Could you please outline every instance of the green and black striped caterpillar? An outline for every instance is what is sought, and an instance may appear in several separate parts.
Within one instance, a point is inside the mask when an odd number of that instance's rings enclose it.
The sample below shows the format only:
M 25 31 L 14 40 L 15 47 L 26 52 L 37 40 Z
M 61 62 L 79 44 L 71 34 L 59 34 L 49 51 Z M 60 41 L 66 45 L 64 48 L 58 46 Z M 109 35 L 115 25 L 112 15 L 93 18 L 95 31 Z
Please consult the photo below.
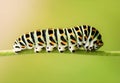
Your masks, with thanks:
M 23 50 L 28 49 L 34 49 L 34 52 L 38 53 L 39 52 L 44 48 L 46 48 L 46 51 L 49 52 L 53 51 L 54 48 L 57 48 L 59 52 L 63 52 L 67 49 L 71 50 L 69 51 L 71 52 L 75 52 L 76 49 L 84 48 L 84 50 L 89 51 L 94 51 L 98 49 L 102 46 L 103 46 L 102 36 L 101 35 L 97 29 L 91 26 L 87 25 L 83 25 L 81 26 L 76 26 L 72 28 L 52 28 L 36 30 L 22 35 L 18 38 L 15 41 L 13 46 L 13 50 L 16 54 L 17 53 Z

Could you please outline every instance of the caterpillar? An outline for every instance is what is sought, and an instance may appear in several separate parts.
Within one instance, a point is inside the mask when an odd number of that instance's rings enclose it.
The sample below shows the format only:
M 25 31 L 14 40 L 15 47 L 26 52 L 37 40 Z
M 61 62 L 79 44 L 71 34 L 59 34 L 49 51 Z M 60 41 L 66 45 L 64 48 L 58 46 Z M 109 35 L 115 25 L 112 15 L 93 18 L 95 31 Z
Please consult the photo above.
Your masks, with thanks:
M 36 53 L 39 53 L 44 47 L 46 50 L 46 52 L 50 52 L 53 51 L 54 48 L 57 48 L 60 53 L 61 53 L 68 49 L 70 52 L 74 52 L 78 49 L 84 48 L 83 49 L 86 51 L 94 51 L 99 49 L 104 44 L 102 40 L 102 36 L 101 35 L 97 29 L 89 25 L 82 25 L 80 26 L 75 26 L 71 28 L 52 28 L 36 30 L 31 32 L 29 32 L 20 36 L 20 37 L 16 39 L 13 45 L 13 51 L 16 53 L 18 53 L 22 51 L 22 50 L 29 49 L 34 49 L 35 54 Z

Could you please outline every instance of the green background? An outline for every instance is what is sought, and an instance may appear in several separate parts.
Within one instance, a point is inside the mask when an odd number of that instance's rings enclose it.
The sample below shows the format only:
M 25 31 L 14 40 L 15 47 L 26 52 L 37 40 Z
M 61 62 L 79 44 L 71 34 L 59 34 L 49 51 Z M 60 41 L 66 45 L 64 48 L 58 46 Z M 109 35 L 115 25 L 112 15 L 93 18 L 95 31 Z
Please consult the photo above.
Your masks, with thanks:
M 33 54 L 33 51 L 25 51 L 25 53 L 18 54 L 16 55 L 12 53 L 0 53 L 0 83 L 120 83 L 120 57 L 120 53 L 118 53 L 116 57 L 116 54 L 105 53 L 103 52 L 110 51 L 120 51 L 120 47 L 119 44 L 120 40 L 119 36 L 120 8 L 120 1 L 118 0 L 4 0 L 0 2 L 1 13 L 0 14 L 0 36 L 1 40 L 0 41 L 0 50 L 12 49 L 12 45 L 15 39 L 16 38 L 20 35 L 29 31 L 32 31 L 38 29 L 49 28 L 53 27 L 57 28 L 58 27 L 62 28 L 67 27 L 72 27 L 77 25 L 88 24 L 97 28 L 100 32 L 102 34 L 104 45 L 98 52 L 92 53 L 79 51 L 79 52 L 73 54 L 69 52 L 68 51 L 62 54 L 57 52 L 57 51 L 50 53 L 46 53 L 45 50 L 41 53 L 37 54 Z

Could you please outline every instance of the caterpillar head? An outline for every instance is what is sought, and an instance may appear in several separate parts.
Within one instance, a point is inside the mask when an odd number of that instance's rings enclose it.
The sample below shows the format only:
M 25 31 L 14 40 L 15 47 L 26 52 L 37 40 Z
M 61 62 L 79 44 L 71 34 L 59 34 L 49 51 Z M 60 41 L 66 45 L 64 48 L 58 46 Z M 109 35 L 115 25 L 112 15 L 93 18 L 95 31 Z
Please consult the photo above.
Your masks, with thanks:
M 96 40 L 96 42 L 95 40 L 91 46 L 90 46 L 88 50 L 91 51 L 97 50 L 104 45 L 104 44 L 102 40 Z
M 93 47 L 93 49 L 97 50 L 98 49 L 104 45 L 103 41 L 101 40 L 97 40 L 97 43 L 96 41 Z
M 105 44 L 103 43 L 101 34 L 98 34 L 90 43 L 90 44 L 88 48 L 89 51 L 92 51 L 97 50 Z

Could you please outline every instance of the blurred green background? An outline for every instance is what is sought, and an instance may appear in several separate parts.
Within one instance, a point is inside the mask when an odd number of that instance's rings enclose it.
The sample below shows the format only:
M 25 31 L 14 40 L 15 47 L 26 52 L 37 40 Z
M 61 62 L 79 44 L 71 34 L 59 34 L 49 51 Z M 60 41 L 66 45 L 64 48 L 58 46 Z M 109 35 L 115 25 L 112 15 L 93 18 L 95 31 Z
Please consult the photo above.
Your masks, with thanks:
M 99 50 L 112 51 L 110 50 L 115 51 L 120 50 L 119 42 L 120 42 L 119 32 L 120 28 L 119 29 L 120 15 L 119 17 L 120 13 L 120 1 L 118 0 L 73 0 L 0 0 L 0 45 L 0 50 L 11 49 L 12 49 L 12 45 L 15 39 L 21 35 L 22 34 L 31 31 L 42 28 L 48 28 L 55 27 L 55 28 L 59 27 L 63 28 L 68 27 L 72 27 L 77 25 L 88 24 L 97 28 L 103 36 L 104 46 Z

